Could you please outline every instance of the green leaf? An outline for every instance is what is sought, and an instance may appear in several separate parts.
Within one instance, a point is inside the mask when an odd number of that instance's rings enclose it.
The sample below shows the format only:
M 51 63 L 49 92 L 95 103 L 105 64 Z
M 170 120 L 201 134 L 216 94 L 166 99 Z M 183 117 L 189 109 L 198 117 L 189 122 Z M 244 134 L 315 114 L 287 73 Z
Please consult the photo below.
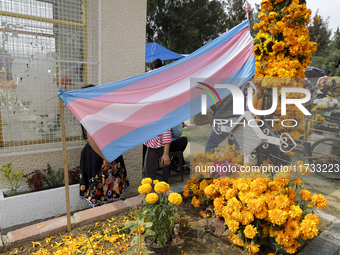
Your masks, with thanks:
M 148 222 L 144 224 L 145 229 L 146 228 L 150 228 L 153 224 L 152 222 Z
M 127 228 L 131 228 L 135 227 L 135 223 L 131 222 L 125 222 L 124 224 Z
M 151 236 L 157 234 L 153 231 L 148 229 L 147 231 L 146 229 L 145 236 Z
M 134 246 L 137 242 L 138 244 L 139 237 L 137 234 L 133 239 L 131 243 L 131 246 Z

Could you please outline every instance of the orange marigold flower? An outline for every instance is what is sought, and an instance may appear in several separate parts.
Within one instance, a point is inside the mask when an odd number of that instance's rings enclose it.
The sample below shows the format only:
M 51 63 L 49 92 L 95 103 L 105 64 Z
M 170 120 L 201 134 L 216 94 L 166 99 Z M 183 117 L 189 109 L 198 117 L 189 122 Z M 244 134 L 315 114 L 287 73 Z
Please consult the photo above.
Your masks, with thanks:
M 287 252 L 291 254 L 295 254 L 297 251 L 297 250 L 301 245 L 298 241 L 294 241 L 294 245 L 288 247 L 284 247 Z
M 239 228 L 239 222 L 238 222 L 234 220 L 231 220 L 227 222 L 226 223 L 230 231 L 233 233 L 237 232 Z
M 244 241 L 238 237 L 238 236 L 234 234 L 230 234 L 229 239 L 236 245 L 240 246 L 244 246 Z
M 247 238 L 252 239 L 255 237 L 258 231 L 257 232 L 257 228 L 252 225 L 247 225 L 244 230 L 244 233 Z
M 243 225 L 247 225 L 254 221 L 254 216 L 250 211 L 246 210 L 242 210 L 241 213 L 242 211 L 242 219 L 241 224 Z
M 268 210 L 269 221 L 280 226 L 284 224 L 286 222 L 288 215 L 288 213 L 286 211 L 278 209 L 274 208 L 276 209 Z
M 289 236 L 286 234 L 285 234 L 283 230 L 278 230 L 280 231 L 275 231 L 276 238 L 275 239 L 278 244 L 283 245 L 287 244 L 289 241 Z
M 310 192 L 308 190 L 304 189 L 302 190 L 300 190 L 299 195 L 301 196 L 302 200 L 307 201 L 311 200 L 312 196 Z
M 299 222 L 291 219 L 289 219 L 285 225 L 285 233 L 291 238 L 295 239 L 299 237 L 301 232 L 299 224 Z
M 275 197 L 275 199 L 276 207 L 280 209 L 285 209 L 289 207 L 290 203 L 289 198 L 285 195 L 279 195 Z
M 196 197 L 197 196 L 193 196 L 191 204 L 196 208 L 198 208 L 199 207 L 201 203 Z
M 327 201 L 325 197 L 323 195 L 319 194 L 313 194 L 312 199 L 312 201 L 315 207 L 319 209 L 323 209 L 323 208 L 327 207 Z
M 259 247 L 261 246 L 257 244 L 249 244 L 246 246 L 246 250 L 247 249 L 249 254 L 251 255 L 255 255 L 256 254 L 260 251 Z
M 300 218 L 303 212 L 301 208 L 300 207 L 300 206 L 295 205 L 291 205 L 290 208 L 289 212 L 288 212 L 290 217 L 294 219 L 299 218 Z
M 189 189 L 188 188 L 186 184 L 184 187 L 183 194 L 185 197 L 189 197 L 190 195 Z
M 317 225 L 315 221 L 307 220 L 309 219 L 304 219 L 300 224 L 301 233 L 301 237 L 304 239 L 311 239 L 318 235 L 318 230 Z
M 299 178 L 295 178 L 291 180 L 293 181 L 292 182 L 296 183 L 297 184 L 302 184 L 302 180 Z

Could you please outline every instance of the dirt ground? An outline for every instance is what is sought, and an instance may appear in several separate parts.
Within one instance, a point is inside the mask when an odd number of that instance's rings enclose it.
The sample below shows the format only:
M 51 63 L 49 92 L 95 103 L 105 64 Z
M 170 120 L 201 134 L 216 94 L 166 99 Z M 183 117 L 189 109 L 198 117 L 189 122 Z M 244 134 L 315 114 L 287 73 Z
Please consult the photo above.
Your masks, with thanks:
M 185 212 L 185 216 L 189 219 L 190 229 L 183 237 L 177 236 L 174 240 L 171 249 L 171 255 L 196 255 L 201 254 L 205 255 L 216 254 L 221 254 L 236 255 L 245 254 L 240 247 L 233 246 L 227 237 L 228 235 L 228 230 L 220 237 L 214 234 L 216 221 L 211 217 L 208 222 L 199 215 L 200 209 L 194 208 L 191 204 L 189 199 L 185 198 L 180 208 L 182 212 Z M 85 241 L 83 246 L 91 240 L 93 248 L 95 245 L 96 238 L 91 238 L 95 233 L 102 234 L 109 229 L 115 229 L 114 226 L 121 226 L 126 219 L 133 220 L 128 216 L 128 212 L 112 218 L 90 224 L 86 226 L 74 229 L 69 233 L 62 233 L 54 237 L 50 237 L 43 240 L 37 240 L 33 242 L 26 243 L 18 247 L 2 253 L 0 255 L 18 254 L 22 255 L 27 254 L 68 254 L 68 250 L 71 246 L 66 244 L 69 239 L 81 242 L 81 240 Z M 114 251 L 114 254 L 119 254 L 119 252 L 127 249 L 131 238 L 121 238 L 112 245 L 108 242 L 101 242 L 98 246 L 98 254 L 107 254 L 103 251 Z M 327 228 L 331 223 L 320 219 L 320 232 Z M 260 255 L 266 255 L 275 250 L 262 248 Z M 64 253 L 53 253 L 62 247 L 64 247 Z M 340 213 L 337 211 L 332 211 L 332 208 L 328 208 L 326 211 Z M 105 248 L 100 253 L 99 249 L 101 246 Z M 45 253 L 42 252 L 42 249 L 46 249 Z M 84 252 L 86 248 L 81 251 Z M 126 254 L 124 251 L 122 254 Z

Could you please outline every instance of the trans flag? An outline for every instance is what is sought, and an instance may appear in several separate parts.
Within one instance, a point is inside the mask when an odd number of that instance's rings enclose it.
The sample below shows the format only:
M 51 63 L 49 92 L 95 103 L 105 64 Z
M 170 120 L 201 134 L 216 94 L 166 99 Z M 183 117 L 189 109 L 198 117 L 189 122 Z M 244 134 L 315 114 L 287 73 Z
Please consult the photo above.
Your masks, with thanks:
M 136 76 L 119 81 L 98 86 L 64 93 L 59 87 L 59 96 L 85 128 L 96 143 L 108 161 L 112 161 L 125 152 L 175 126 L 201 112 L 201 94 L 207 90 L 197 89 L 203 85 L 199 82 L 193 83 L 194 79 L 214 88 L 216 82 L 231 84 L 240 87 L 253 77 L 255 72 L 254 44 L 250 32 L 250 25 L 248 19 L 188 56 L 161 68 Z M 228 89 L 215 89 L 222 100 L 231 93 Z M 211 97 L 207 97 L 207 108 L 214 104 Z M 210 80 L 215 82 L 209 85 Z

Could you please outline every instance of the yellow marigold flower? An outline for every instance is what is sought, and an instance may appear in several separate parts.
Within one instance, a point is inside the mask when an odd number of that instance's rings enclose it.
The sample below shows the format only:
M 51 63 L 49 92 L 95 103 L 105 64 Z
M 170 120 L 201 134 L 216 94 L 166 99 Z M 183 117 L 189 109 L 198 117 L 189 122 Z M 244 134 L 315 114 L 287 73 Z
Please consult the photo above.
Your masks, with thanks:
M 235 188 L 231 189 L 228 189 L 225 193 L 225 199 L 228 200 L 235 196 L 235 195 L 237 191 L 237 189 L 233 189 Z
M 282 231 L 284 230 L 278 230 L 280 231 L 275 231 L 276 238 L 275 239 L 278 244 L 283 245 L 287 244 L 289 241 L 289 236 Z
M 271 19 L 275 19 L 276 18 L 278 14 L 276 12 L 272 11 L 273 12 L 270 12 L 268 16 L 270 20 Z
M 301 233 L 301 237 L 304 239 L 311 239 L 318 235 L 318 230 L 316 222 L 314 221 L 304 219 L 300 224 Z
M 207 186 L 204 190 L 204 192 L 207 198 L 213 198 L 217 193 L 216 189 L 214 184 L 211 184 Z
M 242 210 L 241 213 L 242 211 L 242 219 L 241 224 L 243 225 L 247 225 L 254 221 L 254 216 L 251 212 L 246 210 Z
M 140 186 L 139 185 L 138 192 L 141 194 L 147 194 L 152 190 L 152 186 L 149 184 L 144 184 Z
M 305 216 L 305 220 L 309 220 L 315 222 L 316 225 L 320 224 L 319 223 L 319 219 L 317 215 L 315 214 L 310 213 Z
M 289 219 L 285 225 L 285 232 L 290 238 L 295 239 L 299 237 L 301 232 L 300 230 L 299 223 L 300 222 L 290 219 Z
M 295 205 L 291 205 L 290 208 L 289 212 L 288 212 L 290 217 L 294 219 L 299 218 L 300 218 L 303 212 L 301 208 L 300 207 L 300 206 Z
M 170 188 L 169 184 L 165 183 L 167 182 L 161 181 L 163 182 L 158 182 L 154 187 L 155 192 L 159 193 L 163 193 L 169 190 Z
M 257 244 L 249 244 L 246 246 L 246 250 L 247 249 L 249 254 L 251 255 L 255 255 L 256 254 L 260 251 L 259 247 L 261 246 Z
M 261 219 L 263 219 L 267 217 L 268 213 L 268 209 L 266 205 L 263 205 L 261 209 L 260 210 L 260 211 L 254 213 L 256 214 L 254 214 L 256 218 Z
M 242 215 L 241 211 L 237 210 L 235 212 L 234 210 L 231 214 L 232 218 L 237 221 L 240 222 L 242 222 L 243 215 Z
M 234 198 L 229 199 L 227 205 L 229 207 L 233 210 L 241 210 L 242 206 L 242 203 L 239 201 L 238 201 L 236 197 L 232 197 Z
M 197 196 L 193 196 L 191 204 L 196 208 L 198 208 L 199 207 L 201 203 L 196 197 Z
M 314 23 L 317 23 L 318 22 L 320 18 L 317 16 L 314 18 Z
M 155 193 L 151 193 L 147 194 L 147 195 L 145 199 L 146 199 L 146 202 L 150 203 L 148 204 L 153 204 L 157 202 L 158 200 L 159 199 L 157 194 Z
M 234 220 L 231 220 L 227 222 L 226 223 L 230 231 L 233 233 L 237 232 L 239 228 L 239 222 L 238 222 Z
M 218 198 L 215 198 L 213 202 L 215 211 L 222 211 L 223 209 L 224 204 L 223 204 L 224 202 L 222 198 L 220 197 L 216 197 Z
M 323 195 L 319 194 L 313 194 L 312 199 L 312 201 L 315 207 L 319 209 L 323 209 L 323 208 L 327 207 L 327 201 L 325 197 Z
M 252 212 L 254 215 L 256 212 L 260 212 L 263 208 L 265 206 L 265 202 L 261 199 L 251 199 L 250 201 L 249 199 L 247 206 L 250 212 Z
M 143 184 L 150 184 L 150 186 L 153 182 L 151 178 L 145 178 L 140 182 Z
M 230 234 L 229 237 L 230 240 L 236 245 L 240 246 L 244 246 L 244 241 L 238 237 L 238 236 L 234 234 Z
M 288 213 L 286 211 L 278 209 L 273 209 L 268 211 L 269 221 L 280 226 L 284 224 L 286 222 L 288 215 Z
M 312 196 L 310 192 L 308 190 L 304 189 L 302 190 L 300 190 L 299 195 L 301 196 L 302 200 L 307 201 L 311 200 Z
M 168 196 L 168 198 L 169 202 L 176 205 L 180 205 L 182 202 L 182 196 L 179 194 L 174 192 L 172 193 Z
M 189 189 L 188 188 L 186 184 L 184 187 L 183 194 L 185 197 L 189 197 L 190 195 Z
M 156 185 L 158 182 L 159 184 L 159 180 L 153 180 L 153 184 Z
M 291 254 L 295 254 L 297 251 L 297 250 L 301 245 L 298 241 L 294 241 L 294 245 L 288 247 L 284 247 L 287 252 Z
M 302 180 L 299 178 L 295 178 L 291 180 L 293 181 L 292 182 L 296 183 L 297 184 L 302 184 Z
M 247 238 L 252 239 L 255 237 L 258 231 L 257 232 L 257 228 L 252 225 L 247 225 L 244 230 L 244 233 Z
M 274 200 L 275 200 L 276 206 L 277 208 L 281 209 L 285 209 L 289 207 L 290 203 L 289 198 L 285 195 L 280 195 L 276 196 Z

